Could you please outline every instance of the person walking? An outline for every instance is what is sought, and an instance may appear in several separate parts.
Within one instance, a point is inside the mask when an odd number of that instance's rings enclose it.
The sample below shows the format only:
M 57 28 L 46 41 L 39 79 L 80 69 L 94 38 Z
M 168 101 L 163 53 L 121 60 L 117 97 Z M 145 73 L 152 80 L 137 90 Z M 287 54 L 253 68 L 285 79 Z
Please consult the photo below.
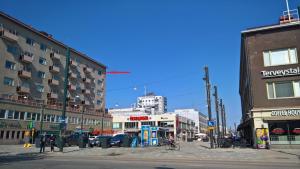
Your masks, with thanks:
M 55 138 L 53 134 L 51 134 L 50 139 L 51 152 L 54 152 L 55 140 Z
M 40 140 L 40 153 L 45 152 L 45 148 L 46 140 L 45 134 L 42 134 Z

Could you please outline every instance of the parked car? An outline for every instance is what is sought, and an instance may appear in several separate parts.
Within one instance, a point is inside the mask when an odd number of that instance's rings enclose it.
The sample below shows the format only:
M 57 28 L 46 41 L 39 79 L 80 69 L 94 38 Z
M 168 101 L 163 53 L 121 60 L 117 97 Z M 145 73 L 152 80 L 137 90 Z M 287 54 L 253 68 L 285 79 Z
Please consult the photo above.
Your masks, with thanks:
M 119 134 L 117 135 L 116 135 L 110 139 L 109 144 L 110 142 L 110 146 L 115 146 L 122 147 L 120 146 L 129 147 L 131 142 L 131 137 L 129 135 L 125 134 Z
M 104 139 L 110 139 L 113 137 L 111 136 L 97 136 L 97 137 L 89 142 L 90 146 L 96 146 L 101 147 L 102 143 Z
M 93 147 L 95 144 L 95 138 L 96 140 L 97 136 L 89 136 L 88 141 L 89 147 Z
M 88 142 L 88 138 L 85 134 L 81 135 L 80 133 L 74 133 L 66 137 L 65 141 L 65 145 L 69 146 L 73 146 L 74 145 L 79 146 L 81 137 L 82 135 L 82 138 L 83 142 L 87 144 Z

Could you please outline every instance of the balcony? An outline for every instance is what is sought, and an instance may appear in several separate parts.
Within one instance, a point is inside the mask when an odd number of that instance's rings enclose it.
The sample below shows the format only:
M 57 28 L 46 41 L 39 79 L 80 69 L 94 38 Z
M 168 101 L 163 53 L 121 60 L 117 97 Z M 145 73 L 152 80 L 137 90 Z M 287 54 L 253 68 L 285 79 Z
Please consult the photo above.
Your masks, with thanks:
M 83 103 L 81 104 L 86 105 L 90 105 L 90 102 L 86 100 L 85 100 L 81 102 Z
M 51 92 L 47 94 L 47 97 L 51 99 L 58 99 L 58 94 L 53 92 Z
M 76 79 L 77 77 L 75 73 L 70 72 L 69 75 L 70 78 L 72 79 Z
M 77 62 L 76 62 L 72 60 L 70 62 L 70 66 L 77 67 L 78 66 Z
M 20 93 L 30 93 L 30 89 L 27 87 L 21 86 L 17 86 L 17 92 Z
M 50 52 L 50 56 L 52 59 L 56 59 L 59 60 L 61 58 L 60 54 L 53 52 L 51 54 Z
M 82 92 L 83 94 L 90 95 L 91 93 L 92 92 L 88 89 L 83 89 Z
M 87 78 L 83 78 L 83 82 L 90 84 L 91 83 L 91 79 Z
M 69 84 L 68 87 L 69 90 L 74 91 L 76 90 L 76 86 L 71 84 Z
M 20 77 L 28 79 L 31 78 L 31 72 L 29 72 L 31 71 L 22 70 L 18 71 L 19 78 Z
M 59 73 L 60 69 L 59 67 L 52 65 L 53 66 L 49 66 L 49 71 L 53 73 Z
M 22 54 L 20 57 L 20 60 L 25 63 L 32 63 L 33 61 L 33 57 L 26 54 Z
M 18 40 L 18 36 L 6 30 L 2 29 L 1 32 L 1 37 L 11 41 L 17 41 Z
M 48 82 L 51 86 L 52 85 L 58 86 L 59 85 L 59 81 L 54 79 L 49 79 Z
M 84 72 L 88 73 L 92 73 L 92 68 L 86 67 L 83 68 Z

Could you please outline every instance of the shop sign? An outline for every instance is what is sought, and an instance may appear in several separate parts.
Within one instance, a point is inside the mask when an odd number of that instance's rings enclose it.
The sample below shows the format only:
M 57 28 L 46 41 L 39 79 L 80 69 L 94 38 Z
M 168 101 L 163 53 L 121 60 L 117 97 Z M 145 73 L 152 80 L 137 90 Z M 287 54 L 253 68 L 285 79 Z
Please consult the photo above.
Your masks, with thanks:
M 288 110 L 276 110 L 271 112 L 271 116 L 300 116 L 300 109 L 292 109 Z
M 286 131 L 281 128 L 276 128 L 271 131 L 271 132 L 275 134 L 281 134 L 286 133 L 284 132 Z
M 291 131 L 296 134 L 300 134 L 300 128 L 295 128 L 295 129 Z
M 149 120 L 149 117 L 147 116 L 130 116 L 130 121 L 142 121 L 145 120 L 143 121 Z
M 296 68 L 283 69 L 279 70 L 265 71 L 261 71 L 261 73 L 263 77 L 263 78 L 267 78 L 282 77 L 291 76 L 300 75 L 300 67 L 298 67 Z
M 3 121 L 0 121 L 0 128 L 12 128 L 21 129 L 22 127 L 20 123 L 19 122 L 11 123 Z

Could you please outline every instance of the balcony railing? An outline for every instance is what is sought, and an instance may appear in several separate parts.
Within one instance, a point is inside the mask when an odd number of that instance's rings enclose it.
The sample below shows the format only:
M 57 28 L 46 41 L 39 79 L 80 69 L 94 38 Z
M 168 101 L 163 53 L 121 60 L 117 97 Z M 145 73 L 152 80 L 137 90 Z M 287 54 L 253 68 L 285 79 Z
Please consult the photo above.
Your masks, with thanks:
M 2 29 L 1 32 L 1 37 L 11 41 L 17 41 L 18 40 L 18 36 L 6 30 Z
M 72 91 L 76 90 L 76 86 L 71 84 L 69 84 L 68 87 L 68 89 Z
M 76 79 L 77 77 L 75 73 L 70 72 L 69 75 L 70 78 L 72 79 Z
M 33 57 L 25 54 L 23 54 L 20 56 L 20 60 L 23 62 L 28 63 L 32 63 L 33 59 Z
M 17 92 L 20 93 L 30 93 L 30 89 L 27 87 L 21 86 L 17 86 Z
M 70 62 L 70 66 L 77 67 L 78 65 L 76 61 L 72 60 Z
M 20 70 L 19 72 L 18 70 L 18 74 L 20 77 L 28 79 L 31 78 L 31 72 L 29 71 L 24 70 Z
M 83 103 L 81 104 L 86 105 L 90 105 L 90 102 L 86 100 L 85 100 L 81 102 Z
M 91 79 L 85 77 L 84 79 L 83 77 L 83 82 L 87 83 L 91 83 Z
M 59 67 L 52 65 L 53 66 L 49 66 L 49 71 L 55 73 L 59 73 L 60 69 Z
M 92 73 L 92 68 L 86 67 L 83 68 L 84 72 L 88 73 Z
M 89 95 L 91 94 L 91 91 L 88 89 L 84 89 L 83 88 L 82 93 Z
M 59 81 L 55 79 L 49 79 L 48 82 L 50 85 L 54 85 L 58 86 L 59 85 Z
M 53 92 L 51 92 L 47 94 L 47 97 L 51 99 L 58 99 L 58 94 Z
M 61 58 L 60 54 L 53 52 L 51 54 L 50 52 L 50 56 L 52 59 L 56 59 L 59 60 Z

